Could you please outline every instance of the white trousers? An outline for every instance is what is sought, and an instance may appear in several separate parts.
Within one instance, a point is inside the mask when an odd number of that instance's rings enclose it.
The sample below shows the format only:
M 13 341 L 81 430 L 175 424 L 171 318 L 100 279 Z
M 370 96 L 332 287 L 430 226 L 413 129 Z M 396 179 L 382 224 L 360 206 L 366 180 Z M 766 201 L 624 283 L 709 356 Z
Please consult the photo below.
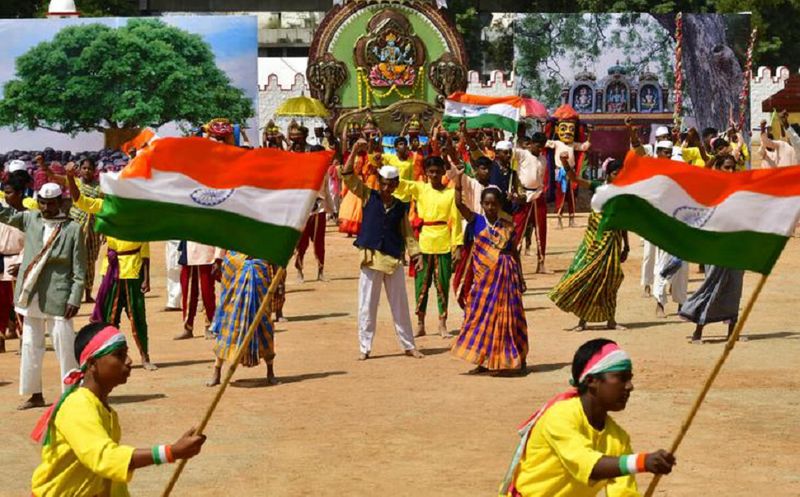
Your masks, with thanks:
M 376 328 L 376 319 L 381 293 L 381 285 L 385 288 L 392 314 L 398 341 L 403 350 L 411 350 L 415 348 L 409 305 L 405 287 L 405 280 L 402 266 L 399 266 L 392 275 L 365 267 L 361 267 L 359 283 L 359 337 L 360 351 L 368 354 L 371 350 Z
M 30 395 L 36 393 L 42 393 L 42 370 L 45 351 L 45 336 L 49 333 L 60 365 L 61 375 L 59 383 L 64 391 L 64 386 L 61 380 L 69 371 L 78 367 L 74 351 L 74 343 L 75 337 L 72 320 L 54 319 L 50 317 L 25 317 L 23 326 L 21 343 L 20 384 L 20 395 Z
M 643 287 L 648 286 L 652 287 L 654 283 L 654 275 L 656 259 L 656 253 L 657 247 L 653 244 L 646 240 L 644 240 L 641 273 L 641 284 Z
M 170 308 L 179 309 L 182 307 L 182 296 L 180 279 L 181 273 L 181 267 L 179 263 L 179 256 L 178 251 L 179 241 L 169 240 L 166 245 L 166 280 L 167 278 L 166 288 L 167 296 L 166 307 Z
M 662 306 L 666 306 L 668 298 L 671 295 L 673 302 L 681 305 L 686 301 L 687 297 L 689 274 L 688 264 L 683 262 L 680 269 L 668 278 L 663 278 L 660 274 L 672 258 L 670 254 L 660 249 L 657 249 L 655 258 L 654 283 L 652 287 L 652 295 Z

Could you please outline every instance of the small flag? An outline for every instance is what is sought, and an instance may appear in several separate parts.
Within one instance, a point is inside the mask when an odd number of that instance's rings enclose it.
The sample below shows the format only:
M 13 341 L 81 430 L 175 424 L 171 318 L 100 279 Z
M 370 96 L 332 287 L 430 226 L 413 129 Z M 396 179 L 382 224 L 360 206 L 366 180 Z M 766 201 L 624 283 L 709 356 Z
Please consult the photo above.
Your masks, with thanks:
M 516 134 L 518 122 L 525 104 L 523 98 L 518 96 L 504 97 L 488 97 L 457 92 L 449 96 L 445 103 L 445 108 L 442 123 L 447 131 L 457 131 L 462 120 L 466 120 L 467 128 L 499 128 Z
M 96 230 L 124 240 L 145 241 L 183 239 L 234 250 L 284 266 L 290 259 L 331 161 L 333 152 L 298 153 L 266 148 L 248 150 L 197 137 L 182 138 L 161 138 L 142 151 L 121 172 L 101 174 L 101 187 L 105 197 L 103 208 L 97 216 Z
M 592 200 L 592 209 L 604 212 L 599 231 L 606 229 L 623 229 L 635 232 L 670 254 L 687 261 L 769 274 L 794 230 L 800 216 L 800 166 L 756 170 L 730 173 L 695 167 L 679 162 L 637 156 L 631 152 L 626 158 L 624 166 L 613 183 L 598 188 Z

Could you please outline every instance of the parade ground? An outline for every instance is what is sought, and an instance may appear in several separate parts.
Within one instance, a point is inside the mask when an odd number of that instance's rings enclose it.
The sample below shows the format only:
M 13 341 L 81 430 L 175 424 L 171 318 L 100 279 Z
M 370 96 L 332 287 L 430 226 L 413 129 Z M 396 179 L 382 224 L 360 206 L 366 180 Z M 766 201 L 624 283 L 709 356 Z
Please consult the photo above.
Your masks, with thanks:
M 240 368 L 207 429 L 208 440 L 201 455 L 191 460 L 172 495 L 179 496 L 494 496 L 517 443 L 516 427 L 547 399 L 568 387 L 569 368 L 575 348 L 590 338 L 607 337 L 616 340 L 633 357 L 635 389 L 626 410 L 613 416 L 631 435 L 634 450 L 668 449 L 705 377 L 724 348 L 725 324 L 708 325 L 703 346 L 686 343 L 694 326 L 675 317 L 676 305 L 670 302 L 668 319 L 655 318 L 655 300 L 643 297 L 639 283 L 642 248 L 638 236 L 631 234 L 631 257 L 624 265 L 625 279 L 619 294 L 617 321 L 629 330 L 567 332 L 578 320 L 553 306 L 546 295 L 567 267 L 584 233 L 585 215 L 575 228 L 558 230 L 550 218 L 548 266 L 555 274 L 534 275 L 535 256 L 522 257 L 528 289 L 524 296 L 530 339 L 528 374 L 522 377 L 469 376 L 472 365 L 450 356 L 450 341 L 435 334 L 418 340 L 417 346 L 428 356 L 420 361 L 400 354 L 386 301 L 382 301 L 373 358 L 359 363 L 356 329 L 358 258 L 351 241 L 328 226 L 326 274 L 330 281 L 298 283 L 290 265 L 285 312 L 290 321 L 277 324 L 275 369 L 282 384 L 267 387 L 264 367 Z M 797 466 L 799 388 L 800 327 L 796 310 L 800 268 L 800 242 L 792 238 L 768 281 L 743 333 L 750 339 L 737 345 L 679 449 L 673 474 L 662 479 L 656 496 L 800 496 L 800 470 Z M 124 444 L 140 447 L 172 442 L 200 420 L 215 391 L 205 386 L 214 365 L 210 342 L 201 337 L 185 341 L 172 340 L 182 329 L 180 312 L 165 312 L 164 243 L 153 243 L 152 290 L 147 299 L 152 361 L 160 367 L 153 373 L 141 369 L 135 348 L 130 352 L 136 366 L 127 384 L 115 389 L 110 402 L 120 415 Z M 0 496 L 30 495 L 30 476 L 40 460 L 40 448 L 26 437 L 42 410 L 18 412 L 19 340 L 8 340 L 8 352 L 0 355 L 0 462 Z M 130 485 L 131 495 L 159 496 L 175 466 L 138 469 Z M 48 351 L 44 369 L 45 400 L 54 402 L 60 392 L 56 356 Z M 463 315 L 451 296 L 449 326 L 456 333 Z M 745 306 L 758 277 L 748 272 L 741 304 Z M 430 300 L 428 331 L 436 331 L 435 300 Z M 690 291 L 698 287 L 703 277 L 692 263 Z M 84 305 L 74 327 L 86 324 L 92 306 Z M 306 256 L 306 276 L 317 274 L 311 253 Z M 637 476 L 642 493 L 652 476 Z M 407 279 L 407 290 L 413 303 L 413 284 Z M 123 317 L 122 329 L 129 334 L 130 324 Z

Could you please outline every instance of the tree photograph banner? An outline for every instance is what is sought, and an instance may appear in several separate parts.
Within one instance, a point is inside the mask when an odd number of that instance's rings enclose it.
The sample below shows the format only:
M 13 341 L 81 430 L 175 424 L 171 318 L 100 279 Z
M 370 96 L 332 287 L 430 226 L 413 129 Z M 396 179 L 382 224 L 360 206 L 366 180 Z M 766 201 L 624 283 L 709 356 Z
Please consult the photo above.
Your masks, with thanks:
M 750 14 L 661 14 L 635 13 L 601 14 L 562 14 L 533 13 L 517 15 L 514 20 L 513 39 L 518 90 L 539 100 L 551 109 L 568 102 L 581 114 L 598 113 L 679 114 L 685 124 L 725 130 L 731 118 L 740 117 L 740 101 L 749 108 L 749 101 L 741 98 L 748 58 L 748 43 L 750 36 Z
M 52 148 L 67 150 L 96 150 L 108 146 L 144 127 L 156 128 L 160 136 L 179 136 L 188 134 L 213 118 L 226 118 L 248 130 L 250 136 L 257 136 L 257 21 L 255 16 L 167 16 L 155 18 L 89 18 L 0 20 L 0 35 L 5 42 L 0 57 L 0 151 Z

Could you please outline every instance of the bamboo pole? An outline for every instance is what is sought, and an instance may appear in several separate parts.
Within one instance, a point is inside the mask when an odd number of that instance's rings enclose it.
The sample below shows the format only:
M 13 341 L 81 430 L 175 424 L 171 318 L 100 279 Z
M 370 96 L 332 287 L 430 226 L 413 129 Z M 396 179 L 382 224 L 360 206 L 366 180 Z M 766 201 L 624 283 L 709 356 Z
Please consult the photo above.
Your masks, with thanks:
M 674 454 L 687 433 L 692 423 L 694 418 L 721 369 L 737 341 L 755 303 L 758 298 L 769 275 L 762 274 L 748 302 L 745 307 L 741 317 L 738 321 L 733 332 L 727 341 L 724 349 L 697 396 L 688 414 L 682 424 L 680 430 L 673 441 L 670 451 Z M 652 497 L 656 487 L 660 480 L 662 475 L 654 475 L 654 477 L 643 497 Z
M 203 433 L 208 424 L 213 413 L 218 405 L 238 366 L 244 353 L 248 349 L 248 345 L 265 313 L 270 312 L 272 298 L 285 272 L 285 268 L 281 266 L 274 276 L 271 282 L 267 293 L 263 299 L 254 318 L 249 327 L 243 340 L 238 348 L 234 359 L 228 369 L 226 375 L 215 396 L 206 411 L 202 420 L 195 433 L 199 435 Z M 183 458 L 178 464 L 161 497 L 168 497 L 175 486 L 188 460 Z

